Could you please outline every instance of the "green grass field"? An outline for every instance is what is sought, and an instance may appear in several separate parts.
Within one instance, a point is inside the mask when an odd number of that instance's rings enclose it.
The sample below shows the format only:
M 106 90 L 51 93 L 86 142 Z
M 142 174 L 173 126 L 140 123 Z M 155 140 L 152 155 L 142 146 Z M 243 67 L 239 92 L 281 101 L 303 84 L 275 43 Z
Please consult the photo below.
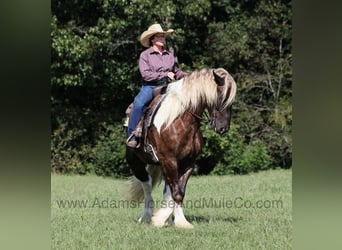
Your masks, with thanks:
M 125 197 L 125 181 L 95 176 L 69 176 L 51 175 L 51 213 L 52 249 L 273 249 L 292 249 L 292 170 L 271 170 L 263 172 L 242 176 L 192 176 L 188 182 L 184 212 L 188 220 L 194 225 L 194 229 L 181 229 L 170 226 L 161 229 L 143 224 L 138 224 L 137 220 L 141 213 L 143 208 L 142 204 L 130 204 L 124 201 Z M 153 191 L 153 197 L 157 206 L 161 203 L 163 186 L 162 184 Z

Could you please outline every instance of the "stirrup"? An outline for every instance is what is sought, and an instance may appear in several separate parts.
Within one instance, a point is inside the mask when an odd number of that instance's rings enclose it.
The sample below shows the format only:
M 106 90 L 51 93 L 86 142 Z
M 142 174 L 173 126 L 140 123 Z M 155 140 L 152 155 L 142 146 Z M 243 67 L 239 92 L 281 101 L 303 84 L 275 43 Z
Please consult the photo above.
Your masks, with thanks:
M 130 148 L 135 149 L 137 146 L 137 141 L 133 140 L 126 142 L 126 146 Z
M 136 130 L 135 129 L 132 133 L 132 135 L 133 133 L 136 138 L 141 138 L 142 136 L 142 128 L 141 127 L 137 127 Z
M 131 135 L 128 137 L 126 141 L 126 146 L 132 138 L 134 135 L 135 137 L 134 130 Z M 139 148 L 141 144 L 140 145 L 140 140 L 137 140 L 137 143 L 136 148 Z

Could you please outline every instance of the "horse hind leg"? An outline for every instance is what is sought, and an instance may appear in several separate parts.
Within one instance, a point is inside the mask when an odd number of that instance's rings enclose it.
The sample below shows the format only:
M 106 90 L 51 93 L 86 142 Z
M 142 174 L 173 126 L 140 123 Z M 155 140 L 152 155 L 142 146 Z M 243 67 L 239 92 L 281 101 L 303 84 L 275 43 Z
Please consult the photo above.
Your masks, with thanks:
M 132 201 L 138 202 L 142 200 L 143 198 L 144 202 L 144 208 L 141 216 L 138 220 L 139 223 L 150 223 L 153 212 L 153 205 L 154 205 L 152 197 L 153 181 L 153 180 L 151 176 L 147 174 L 147 179 L 148 180 L 144 181 L 139 180 L 136 176 L 132 176 L 128 183 L 128 195 L 127 200 Z
M 138 221 L 142 223 L 150 223 L 152 214 L 153 212 L 153 203 L 152 194 L 151 196 L 153 186 L 152 183 L 152 177 L 148 175 L 147 174 L 147 179 L 146 181 L 142 181 L 137 178 L 133 175 L 128 182 L 128 191 L 127 200 L 136 202 L 140 202 L 142 199 L 144 202 L 144 209 L 142 214 Z
M 147 176 L 149 177 L 148 181 L 144 182 L 141 182 L 142 188 L 144 192 L 144 209 L 142 214 L 138 221 L 140 223 L 150 223 L 153 211 L 153 201 L 152 194 L 151 196 L 153 186 L 152 185 L 152 178 L 151 176 Z
M 146 164 L 138 158 L 132 150 L 128 149 L 126 151 L 126 158 L 127 162 L 131 168 L 134 176 L 129 180 L 128 185 L 128 195 L 127 199 L 133 201 L 140 201 L 144 198 L 144 209 L 142 214 L 138 221 L 142 223 L 150 223 L 153 210 L 153 200 L 151 195 L 153 187 L 153 181 L 146 168 Z
M 153 213 L 154 203 L 152 196 L 152 191 L 154 186 L 160 181 L 162 177 L 160 167 L 148 165 L 146 169 L 144 164 L 138 165 L 136 161 L 136 166 L 132 169 L 134 175 L 131 179 L 129 183 L 129 195 L 128 200 L 140 201 L 140 200 L 144 199 L 144 208 L 141 216 L 138 220 L 138 222 L 143 223 L 151 223 L 151 218 Z

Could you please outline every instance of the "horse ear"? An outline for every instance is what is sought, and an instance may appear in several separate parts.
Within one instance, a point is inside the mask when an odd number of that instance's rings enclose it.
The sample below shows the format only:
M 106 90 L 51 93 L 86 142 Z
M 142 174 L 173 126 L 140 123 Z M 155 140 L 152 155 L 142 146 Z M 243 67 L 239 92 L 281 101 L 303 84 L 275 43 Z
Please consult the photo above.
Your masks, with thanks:
M 225 84 L 225 78 L 218 75 L 215 71 L 217 71 L 217 69 L 214 69 L 213 72 L 214 77 L 215 81 L 217 84 L 217 85 L 222 86 Z

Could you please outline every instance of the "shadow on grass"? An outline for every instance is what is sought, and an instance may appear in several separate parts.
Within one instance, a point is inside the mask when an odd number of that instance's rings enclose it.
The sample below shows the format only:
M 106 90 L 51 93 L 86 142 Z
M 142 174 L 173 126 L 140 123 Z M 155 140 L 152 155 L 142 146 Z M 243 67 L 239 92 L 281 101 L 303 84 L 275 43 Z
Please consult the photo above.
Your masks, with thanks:
M 219 221 L 223 222 L 236 223 L 244 219 L 241 217 L 210 217 L 191 215 L 187 215 L 186 217 L 189 221 L 190 223 L 194 222 L 199 223 L 204 223 L 208 224 L 214 222 L 219 222 Z

